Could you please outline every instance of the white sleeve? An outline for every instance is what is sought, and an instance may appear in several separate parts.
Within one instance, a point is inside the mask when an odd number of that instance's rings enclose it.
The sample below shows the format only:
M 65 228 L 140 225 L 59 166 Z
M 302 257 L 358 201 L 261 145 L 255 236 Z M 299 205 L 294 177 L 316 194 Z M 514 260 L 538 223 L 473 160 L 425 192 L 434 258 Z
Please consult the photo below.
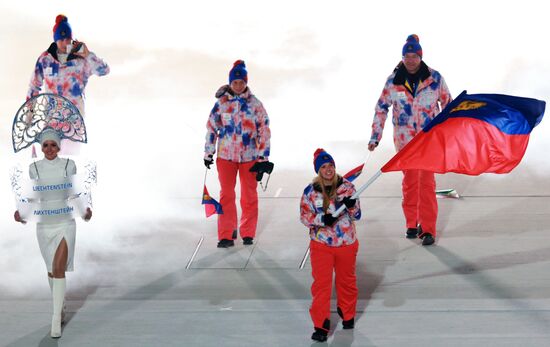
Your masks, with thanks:
M 29 178 L 33 180 L 38 178 L 38 173 L 36 165 L 36 162 L 34 162 L 29 165 Z
M 69 160 L 67 167 L 67 176 L 76 175 L 77 171 L 76 165 L 74 161 L 71 159 L 66 159 Z

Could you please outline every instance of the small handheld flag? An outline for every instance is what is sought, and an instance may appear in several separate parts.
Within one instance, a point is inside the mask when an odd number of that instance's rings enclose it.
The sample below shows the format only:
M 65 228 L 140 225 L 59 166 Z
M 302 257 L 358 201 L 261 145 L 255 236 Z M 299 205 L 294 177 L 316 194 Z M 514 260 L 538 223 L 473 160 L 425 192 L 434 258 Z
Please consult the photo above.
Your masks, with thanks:
M 344 175 L 343 177 L 349 181 L 352 182 L 360 175 L 361 175 L 363 168 L 365 164 L 362 164 L 357 167 L 353 169 Z
M 222 205 L 210 196 L 208 191 L 206 185 L 204 185 L 203 194 L 202 204 L 205 205 L 205 213 L 207 218 L 214 214 L 223 214 Z

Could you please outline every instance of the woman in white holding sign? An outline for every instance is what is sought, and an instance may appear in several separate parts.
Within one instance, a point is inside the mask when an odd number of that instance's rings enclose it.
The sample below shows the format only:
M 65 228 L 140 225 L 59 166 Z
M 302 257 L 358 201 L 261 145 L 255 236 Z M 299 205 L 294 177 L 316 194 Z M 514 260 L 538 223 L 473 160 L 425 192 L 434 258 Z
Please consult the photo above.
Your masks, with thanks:
M 65 220 L 50 222 L 38 222 L 36 230 L 39 246 L 47 268 L 53 303 L 53 310 L 51 336 L 56 338 L 61 336 L 61 329 L 65 291 L 66 286 L 65 271 L 73 271 L 73 265 L 75 241 L 76 225 L 74 218 Z M 61 139 L 57 131 L 51 128 L 47 128 L 40 134 L 40 142 L 44 155 L 44 159 L 32 163 L 29 168 L 30 179 L 55 179 L 68 177 L 76 174 L 76 166 L 73 160 L 58 157 Z M 92 210 L 88 207 L 83 217 L 87 222 L 92 216 Z M 25 222 L 17 210 L 13 216 L 17 222 Z

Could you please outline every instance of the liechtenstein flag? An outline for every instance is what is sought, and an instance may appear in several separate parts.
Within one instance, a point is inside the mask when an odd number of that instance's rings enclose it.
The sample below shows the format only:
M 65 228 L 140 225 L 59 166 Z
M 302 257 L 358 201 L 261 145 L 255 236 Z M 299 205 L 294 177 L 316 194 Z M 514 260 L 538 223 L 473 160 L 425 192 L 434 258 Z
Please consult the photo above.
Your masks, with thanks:
M 205 205 L 205 213 L 207 218 L 214 214 L 223 214 L 223 212 L 221 204 L 211 197 L 206 187 L 206 185 L 204 185 L 203 194 L 202 204 Z
M 418 169 L 440 173 L 452 172 L 461 174 L 476 175 L 483 173 L 508 173 L 519 164 L 526 150 L 531 130 L 541 122 L 545 109 L 545 102 L 535 99 L 495 94 L 476 94 L 468 95 L 465 90 L 455 99 L 381 169 L 382 172 Z

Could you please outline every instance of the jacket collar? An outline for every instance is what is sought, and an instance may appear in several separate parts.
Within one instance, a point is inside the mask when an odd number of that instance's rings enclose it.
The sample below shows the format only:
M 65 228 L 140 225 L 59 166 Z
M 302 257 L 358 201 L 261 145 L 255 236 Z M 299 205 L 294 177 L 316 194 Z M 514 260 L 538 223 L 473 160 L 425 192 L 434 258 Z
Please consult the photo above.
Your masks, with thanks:
M 407 77 L 408 73 L 403 63 L 401 61 L 394 71 L 395 75 L 393 80 L 393 84 L 398 85 L 404 85 Z M 431 73 L 429 67 L 422 60 L 419 71 L 418 71 L 420 79 L 421 85 L 426 85 L 425 81 L 431 77 Z
M 55 60 L 59 62 L 57 51 L 57 46 L 55 42 L 53 42 L 49 47 L 47 50 L 47 51 Z M 67 61 L 71 61 L 69 60 L 83 58 L 73 53 L 70 53 L 67 58 Z
M 239 95 L 235 95 L 235 93 L 233 92 L 228 84 L 225 85 L 221 86 L 217 91 L 215 95 L 216 98 L 226 97 L 229 99 L 238 98 L 236 97 L 243 99 L 248 99 L 252 94 L 248 85 L 244 92 Z

